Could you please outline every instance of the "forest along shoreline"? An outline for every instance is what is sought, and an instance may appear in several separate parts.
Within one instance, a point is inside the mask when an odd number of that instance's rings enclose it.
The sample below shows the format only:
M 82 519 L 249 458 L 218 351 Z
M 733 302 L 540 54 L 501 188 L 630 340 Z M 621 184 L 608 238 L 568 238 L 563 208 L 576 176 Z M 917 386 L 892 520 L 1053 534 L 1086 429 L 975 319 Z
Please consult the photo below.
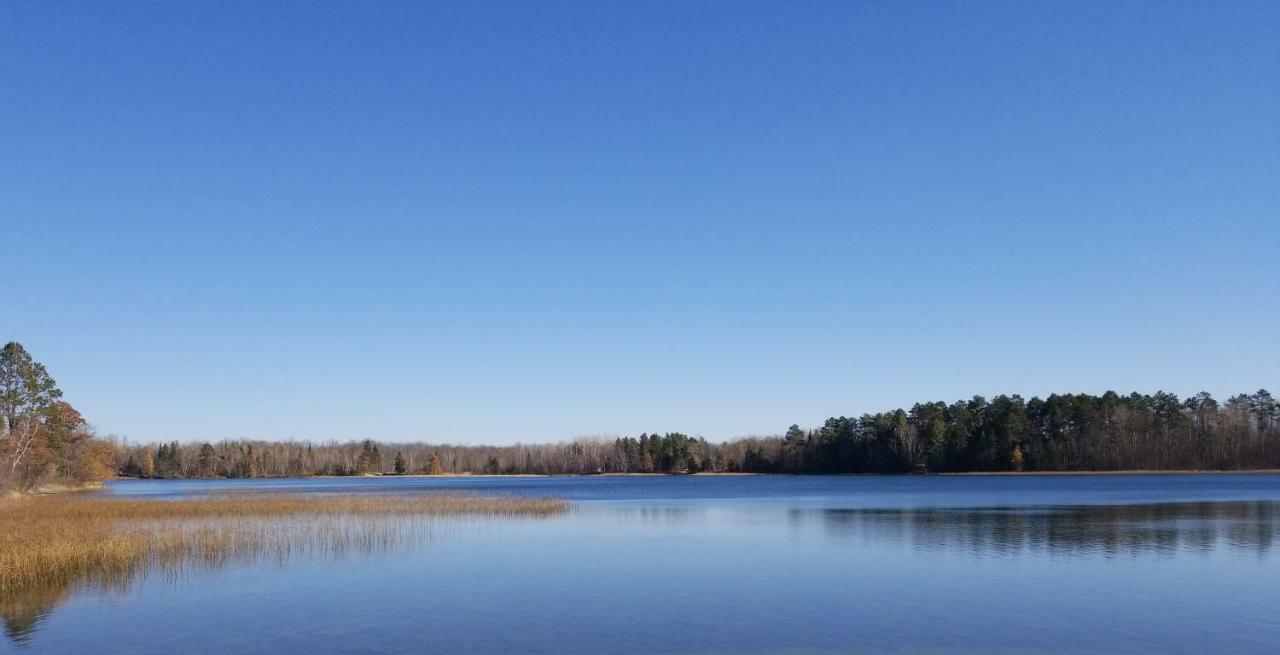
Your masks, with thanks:
M 414 474 L 375 473 L 355 475 L 330 475 L 260 476 L 252 479 L 276 480 L 341 479 L 359 478 L 370 479 L 436 479 L 603 478 L 664 478 L 694 476 L 702 478 L 719 477 L 754 477 L 793 476 L 846 477 L 1035 477 L 1045 476 L 1068 477 L 1082 476 L 1187 475 L 1280 475 L 1280 468 L 1267 469 L 1206 470 L 1184 469 L 1152 470 L 1141 469 L 1093 471 L 984 471 L 901 473 L 770 473 L 736 472 L 662 473 L 600 473 L 596 474 L 564 473 L 534 474 L 525 473 L 505 474 L 468 473 Z M 251 479 L 221 477 L 143 478 L 128 476 L 115 476 L 111 480 L 209 480 Z M 102 490 L 106 483 L 94 483 L 76 488 L 32 492 L 42 494 Z
M 1205 392 L 1183 400 L 1172 394 L 1055 394 L 1044 399 L 1002 395 L 989 400 L 979 395 L 966 401 L 917 403 L 910 408 L 860 416 L 828 418 L 819 428 L 805 430 L 794 424 L 782 435 L 740 438 L 718 443 L 679 432 L 643 433 L 638 437 L 586 438 L 569 442 L 500 446 L 361 441 L 315 443 L 228 439 L 220 442 L 143 444 L 122 449 L 116 462 L 119 474 L 145 478 L 230 478 L 385 475 L 532 475 L 772 473 L 811 474 L 883 473 L 1045 473 L 1266 471 L 1280 469 L 1280 407 L 1268 391 L 1260 390 L 1252 394 L 1237 394 L 1222 404 Z
M 827 418 L 819 428 L 803 429 L 794 423 L 781 435 L 744 437 L 716 443 L 680 432 L 642 433 L 638 437 L 586 438 L 551 444 L 517 444 L 504 446 L 376 442 L 370 439 L 322 443 L 256 440 L 129 444 L 99 437 L 80 413 L 65 400 L 49 372 L 15 341 L 0 349 L 0 497 L 90 489 L 114 477 L 163 479 L 271 478 L 379 475 L 474 476 L 488 475 L 838 474 L 1132 474 L 1280 471 L 1280 406 L 1267 390 L 1233 396 L 1221 403 L 1204 391 L 1182 400 L 1172 393 L 1057 394 L 1028 400 L 1019 395 L 979 396 L 950 403 L 931 401 L 881 413 Z

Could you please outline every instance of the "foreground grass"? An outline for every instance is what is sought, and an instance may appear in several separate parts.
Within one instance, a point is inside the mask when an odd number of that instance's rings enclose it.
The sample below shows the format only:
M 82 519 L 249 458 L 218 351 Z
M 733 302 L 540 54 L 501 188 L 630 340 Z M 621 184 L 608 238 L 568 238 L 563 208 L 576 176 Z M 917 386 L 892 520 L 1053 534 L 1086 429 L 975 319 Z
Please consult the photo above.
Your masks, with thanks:
M 82 581 L 107 585 L 123 583 L 147 567 L 171 570 L 192 564 L 215 565 L 234 559 L 253 556 L 284 558 L 297 551 L 337 553 L 382 548 L 405 536 L 404 526 L 428 517 L 497 516 L 546 516 L 566 511 L 567 503 L 563 500 L 480 496 L 458 494 L 313 496 L 276 494 L 203 496 L 174 502 L 64 496 L 28 497 L 0 500 L 0 597 L 21 591 L 63 589 Z

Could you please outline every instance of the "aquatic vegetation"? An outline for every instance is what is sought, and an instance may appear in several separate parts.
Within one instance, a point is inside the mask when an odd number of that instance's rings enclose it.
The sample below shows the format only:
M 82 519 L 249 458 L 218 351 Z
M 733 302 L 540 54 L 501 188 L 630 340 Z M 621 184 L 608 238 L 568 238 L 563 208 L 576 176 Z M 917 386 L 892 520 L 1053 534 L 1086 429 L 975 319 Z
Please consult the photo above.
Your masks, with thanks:
M 0 501 L 0 595 L 28 589 L 59 587 L 83 580 L 125 580 L 142 567 L 173 568 L 191 564 L 212 564 L 247 556 L 284 557 L 298 550 L 336 552 L 377 548 L 404 537 L 407 524 L 433 517 L 500 516 L 549 516 L 568 509 L 563 500 L 448 494 L 380 495 L 260 495 L 222 494 L 172 501 L 156 501 L 64 496 L 21 497 Z

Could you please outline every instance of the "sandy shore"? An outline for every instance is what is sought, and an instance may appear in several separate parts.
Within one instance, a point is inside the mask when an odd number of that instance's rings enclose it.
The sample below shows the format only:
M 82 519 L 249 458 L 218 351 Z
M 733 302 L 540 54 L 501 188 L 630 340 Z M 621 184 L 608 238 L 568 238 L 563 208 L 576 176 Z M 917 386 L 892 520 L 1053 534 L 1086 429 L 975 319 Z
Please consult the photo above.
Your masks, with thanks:
M 29 491 L 26 495 L 49 495 L 90 491 L 99 490 L 104 487 L 104 482 L 99 481 L 80 484 L 69 484 L 53 482 L 41 484 Z M 8 491 L 3 494 L 8 497 L 18 497 L 24 495 L 20 492 L 16 491 Z

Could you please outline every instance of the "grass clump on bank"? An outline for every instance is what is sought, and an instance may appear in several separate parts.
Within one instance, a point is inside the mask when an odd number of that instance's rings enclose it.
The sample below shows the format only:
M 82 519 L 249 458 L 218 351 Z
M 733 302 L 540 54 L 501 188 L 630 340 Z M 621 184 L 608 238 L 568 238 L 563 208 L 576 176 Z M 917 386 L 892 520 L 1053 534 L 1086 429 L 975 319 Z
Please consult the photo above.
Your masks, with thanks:
M 189 564 L 215 565 L 240 557 L 263 556 L 283 558 L 298 551 L 336 553 L 379 548 L 406 536 L 404 526 L 433 517 L 548 516 L 565 511 L 569 505 L 564 500 L 448 494 L 392 495 L 252 495 L 230 494 L 166 501 L 60 496 L 37 496 L 0 500 L 0 595 L 27 590 L 65 587 L 81 581 L 105 584 L 127 580 L 148 566 L 171 570 Z

